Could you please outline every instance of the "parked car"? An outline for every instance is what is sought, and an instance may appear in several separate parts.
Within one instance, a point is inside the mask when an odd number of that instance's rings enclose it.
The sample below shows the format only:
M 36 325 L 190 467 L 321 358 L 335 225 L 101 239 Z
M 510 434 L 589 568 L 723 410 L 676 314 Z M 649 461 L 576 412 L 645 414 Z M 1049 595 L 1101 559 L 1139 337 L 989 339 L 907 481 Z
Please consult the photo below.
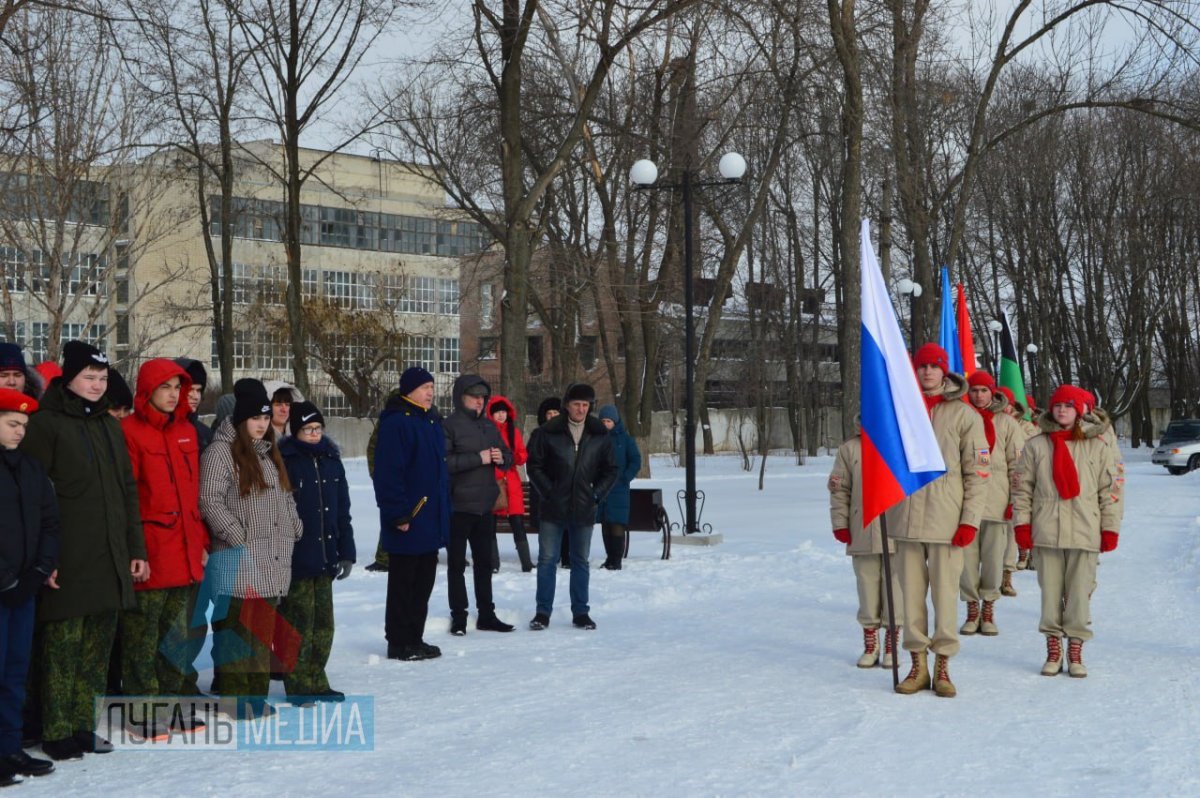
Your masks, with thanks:
M 1193 470 L 1200 469 L 1200 419 L 1179 419 L 1170 422 L 1151 458 L 1152 463 L 1165 466 L 1171 475 L 1181 475 Z

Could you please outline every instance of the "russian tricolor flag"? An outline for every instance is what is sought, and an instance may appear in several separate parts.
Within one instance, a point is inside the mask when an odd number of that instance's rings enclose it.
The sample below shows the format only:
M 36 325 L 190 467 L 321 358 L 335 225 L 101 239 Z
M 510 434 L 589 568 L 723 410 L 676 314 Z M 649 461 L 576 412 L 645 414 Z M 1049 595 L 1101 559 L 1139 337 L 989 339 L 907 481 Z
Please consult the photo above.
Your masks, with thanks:
M 861 383 L 863 510 L 864 527 L 888 509 L 945 473 L 946 469 L 915 374 L 870 241 L 869 220 L 863 219 L 861 232 L 862 328 Z

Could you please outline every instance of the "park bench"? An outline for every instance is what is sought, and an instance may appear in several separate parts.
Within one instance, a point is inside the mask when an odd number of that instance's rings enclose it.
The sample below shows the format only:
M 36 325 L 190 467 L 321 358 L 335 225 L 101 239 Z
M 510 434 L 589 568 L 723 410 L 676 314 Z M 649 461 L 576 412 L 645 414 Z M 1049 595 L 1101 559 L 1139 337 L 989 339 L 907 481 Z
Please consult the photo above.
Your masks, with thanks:
M 630 492 L 630 511 L 628 532 L 646 532 L 658 534 L 661 539 L 661 559 L 666 560 L 670 557 L 671 542 L 669 528 L 669 519 L 663 503 L 661 489 L 643 488 L 632 488 Z M 522 482 L 522 490 L 526 512 L 524 518 L 527 527 L 532 531 L 528 512 L 531 487 L 530 482 Z M 497 530 L 511 534 L 511 527 L 507 524 L 497 523 Z M 624 555 L 628 557 L 632 538 L 631 534 L 626 536 L 625 551 Z

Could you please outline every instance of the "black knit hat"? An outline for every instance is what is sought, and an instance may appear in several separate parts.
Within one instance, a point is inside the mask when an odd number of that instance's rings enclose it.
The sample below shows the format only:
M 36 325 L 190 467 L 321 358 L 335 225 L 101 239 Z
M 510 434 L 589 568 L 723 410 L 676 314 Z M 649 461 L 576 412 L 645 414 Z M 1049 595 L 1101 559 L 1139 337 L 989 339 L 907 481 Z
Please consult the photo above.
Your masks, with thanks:
M 18 345 L 7 342 L 0 342 L 0 370 L 18 370 L 24 373 L 27 372 L 27 366 L 21 349 Z
M 62 378 L 64 386 L 70 383 L 85 368 L 89 367 L 106 369 L 110 366 L 107 357 L 97 348 L 82 341 L 74 340 L 65 343 L 62 348 L 63 361 L 62 366 Z
M 119 371 L 110 366 L 108 370 L 108 381 L 105 394 L 109 399 L 112 406 L 119 409 L 124 408 L 132 409 L 134 404 L 134 396 L 128 384 Z
M 435 381 L 430 372 L 423 368 L 418 366 L 414 366 L 405 370 L 401 376 L 399 384 L 401 395 L 407 396 L 419 387 L 425 384 L 434 382 Z
M 325 420 L 323 415 L 314 403 L 307 401 L 303 401 L 293 405 L 289 418 L 289 425 L 292 436 L 297 436 L 300 429 L 314 422 L 325 426 Z
M 234 386 L 235 407 L 230 417 L 231 423 L 236 427 L 247 419 L 257 416 L 271 414 L 271 401 L 261 381 L 251 378 L 244 378 L 237 381 Z
M 596 395 L 594 389 L 589 385 L 585 383 L 574 383 L 568 387 L 563 400 L 564 405 L 572 401 L 586 401 L 592 403 L 596 402 Z
M 202 396 L 206 389 L 208 376 L 207 371 L 201 361 L 191 358 L 181 357 L 174 360 L 175 363 L 185 370 L 192 382 L 192 385 L 200 388 Z
M 537 422 L 539 426 L 545 423 L 547 419 L 547 413 L 552 410 L 561 413 L 562 409 L 562 401 L 557 397 L 548 397 L 542 401 L 539 405 L 537 413 Z

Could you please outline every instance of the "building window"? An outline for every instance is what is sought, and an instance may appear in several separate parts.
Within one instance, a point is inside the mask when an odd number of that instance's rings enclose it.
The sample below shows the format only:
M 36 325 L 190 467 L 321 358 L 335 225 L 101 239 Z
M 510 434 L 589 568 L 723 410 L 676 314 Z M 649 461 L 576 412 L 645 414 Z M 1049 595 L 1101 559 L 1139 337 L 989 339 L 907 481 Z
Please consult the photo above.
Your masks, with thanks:
M 405 369 L 414 366 L 419 366 L 431 372 L 437 371 L 436 354 L 436 343 L 434 338 L 422 336 L 407 336 L 400 348 L 400 356 Z
M 455 337 L 439 338 L 438 347 L 438 372 L 456 374 L 460 369 L 460 350 L 459 339 Z
M 481 285 L 480 299 L 480 323 L 481 329 L 491 329 L 493 322 L 493 285 L 490 283 L 485 283 Z
M 449 278 L 438 279 L 438 305 L 437 312 L 442 315 L 458 316 L 459 312 L 459 283 L 457 279 Z
M 323 271 L 322 276 L 324 292 L 324 296 L 333 303 L 341 307 L 348 308 L 356 308 L 356 284 L 355 275 L 346 271 Z
M 118 347 L 124 346 L 128 347 L 130 338 L 129 327 L 129 319 L 128 315 L 122 313 L 117 316 L 116 335 L 116 343 Z
M 530 375 L 537 376 L 541 374 L 543 370 L 543 338 L 540 336 L 527 336 L 527 369 Z
M 26 343 L 27 361 L 41 362 L 48 359 L 48 353 L 49 323 L 43 322 L 33 322 L 30 326 L 30 337 Z
M 14 343 L 23 348 L 26 346 L 25 338 L 26 326 L 25 322 L 15 322 L 13 326 L 14 327 L 15 337 L 9 342 L 6 331 L 7 325 L 0 324 L 0 342 L 5 342 Z
M 580 362 L 584 369 L 590 371 L 596 366 L 597 358 L 597 336 L 581 336 L 579 340 L 578 349 Z
M 495 337 L 481 337 L 479 340 L 479 360 L 496 360 L 498 352 L 498 339 Z

